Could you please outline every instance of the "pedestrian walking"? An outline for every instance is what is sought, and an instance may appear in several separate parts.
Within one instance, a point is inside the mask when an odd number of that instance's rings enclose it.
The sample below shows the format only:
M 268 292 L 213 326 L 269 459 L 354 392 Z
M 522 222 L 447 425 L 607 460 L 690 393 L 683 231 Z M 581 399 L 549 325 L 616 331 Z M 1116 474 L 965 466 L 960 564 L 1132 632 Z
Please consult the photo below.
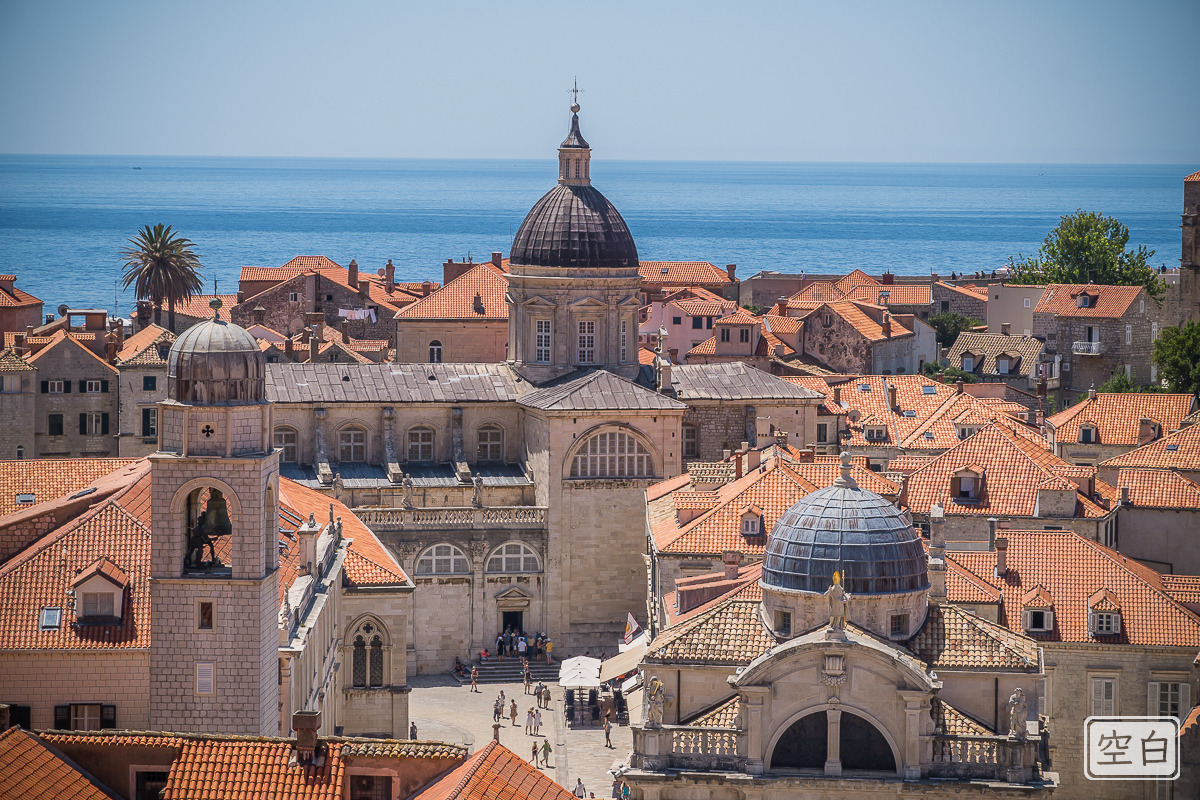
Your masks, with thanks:
M 527 712 L 525 727 L 525 733 L 528 735 L 534 735 L 534 713 L 532 708 Z
M 543 707 L 549 710 L 551 702 L 551 694 L 550 690 L 547 686 L 543 691 Z
M 622 782 L 621 792 L 621 796 L 622 800 L 629 800 L 630 794 L 630 788 L 626 782 Z
M 525 637 L 521 636 L 518 640 L 517 645 L 517 650 L 519 655 L 523 658 L 525 657 L 528 649 L 528 646 Z
M 410 732 L 409 738 L 414 741 L 418 739 L 418 733 L 416 724 L 413 721 L 410 726 Z
M 531 674 L 528 668 L 525 668 L 523 675 L 523 684 L 524 692 L 527 696 L 530 692 L 531 686 Z
M 580 778 L 577 778 L 577 783 L 573 790 L 574 796 L 578 798 L 586 798 L 586 790 Z
M 548 739 L 543 739 L 541 750 L 544 764 L 548 769 L 549 765 L 549 758 L 552 751 Z
M 502 707 L 500 701 L 496 700 L 493 705 L 493 718 L 494 722 L 499 722 L 501 715 L 501 711 Z
M 503 661 L 504 655 L 504 637 L 501 633 L 496 640 L 496 648 L 498 660 Z
M 509 713 L 511 724 L 514 728 L 517 723 L 517 719 L 519 714 L 516 702 L 514 698 L 511 702 L 511 707 Z
M 611 732 L 611 722 L 607 715 L 604 719 L 604 726 L 603 726 L 605 738 L 605 746 L 609 748 L 613 747 L 610 736 Z
M 542 718 L 539 710 L 534 713 L 534 720 L 533 725 L 534 731 L 534 735 L 540 735 L 540 727 L 542 723 Z
M 531 757 L 531 762 L 536 766 L 538 765 L 539 755 L 539 748 L 538 744 L 535 740 L 532 744 Z
M 615 800 L 619 800 L 621 793 L 621 783 L 618 779 L 614 779 L 612 784 L 611 797 Z
M 477 667 L 473 665 L 471 669 L 471 692 L 480 692 L 477 685 L 478 671 Z

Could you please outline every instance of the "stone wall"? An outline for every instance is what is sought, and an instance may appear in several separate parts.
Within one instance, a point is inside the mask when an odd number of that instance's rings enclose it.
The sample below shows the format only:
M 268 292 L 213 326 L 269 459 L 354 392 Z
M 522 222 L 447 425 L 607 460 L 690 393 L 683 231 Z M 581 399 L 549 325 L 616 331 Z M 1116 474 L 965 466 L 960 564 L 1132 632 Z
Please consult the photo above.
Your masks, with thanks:
M 954 291 L 936 283 L 931 288 L 933 303 L 933 314 L 948 313 L 955 313 L 984 322 L 988 321 L 988 300 L 983 296 L 971 297 L 961 291 Z
M 1200 528 L 1200 511 L 1188 509 L 1145 508 L 1134 506 L 1121 506 L 1117 513 L 1117 534 L 1116 549 L 1128 556 L 1149 565 L 1162 572 L 1185 575 L 1200 575 L 1200 550 L 1196 546 L 1195 534 Z
M 391 591 L 345 589 L 342 593 L 341 604 L 342 613 L 340 659 L 342 666 L 339 679 L 342 694 L 341 721 L 347 736 L 377 735 L 402 739 L 407 737 L 409 721 L 408 707 L 407 662 L 412 605 L 414 594 L 411 590 Z M 365 619 L 381 626 L 384 639 L 384 685 L 378 688 L 354 688 L 353 683 L 353 638 L 358 625 Z
M 429 361 L 429 344 L 436 340 L 442 345 L 442 361 L 448 363 L 503 363 L 507 356 L 508 325 L 507 320 L 495 320 L 462 322 L 453 320 L 413 320 L 401 318 L 396 320 L 396 363 L 424 363 Z
M 1072 530 L 1093 541 L 1102 541 L 1100 531 L 1106 518 L 1009 517 L 1000 516 L 1001 521 L 1009 520 L 1011 529 L 1020 530 L 1059 529 Z M 988 515 L 959 515 L 947 513 L 946 518 L 945 537 L 947 541 L 987 542 L 988 538 Z M 1004 535 L 1002 530 L 997 530 L 997 536 Z
M 146 649 L 128 650 L 112 648 L 86 651 L 48 650 L 0 653 L 0 702 L 31 706 L 31 726 L 35 729 L 53 729 L 55 725 L 54 705 L 76 703 L 116 705 L 116 723 L 118 728 L 137 730 L 151 729 L 150 703 L 149 654 Z
M 832 324 L 826 328 L 822 318 L 826 312 L 819 309 L 806 319 L 802 332 L 804 353 L 815 358 L 828 368 L 836 372 L 859 374 L 872 372 L 872 348 L 870 343 L 852 326 L 836 314 L 831 314 Z
M 683 424 L 694 426 L 697 430 L 697 455 L 687 460 L 716 461 L 722 458 L 724 450 L 738 450 L 743 441 L 757 447 L 756 408 L 752 405 L 729 402 L 725 403 L 717 401 L 692 401 L 683 416 Z
M 150 407 L 156 408 L 158 402 L 167 399 L 167 369 L 164 365 L 160 367 L 143 367 L 133 366 L 120 369 L 119 380 L 119 426 L 112 431 L 119 437 L 118 448 L 120 457 L 139 457 L 155 452 L 158 445 L 158 435 L 146 435 L 142 428 L 143 418 L 143 409 Z M 155 388 L 150 390 L 143 389 L 145 377 L 154 377 Z
M 64 340 L 52 348 L 40 352 L 37 363 L 34 425 L 37 457 L 111 457 L 117 455 L 118 407 L 118 372 L 70 340 Z M 81 434 L 80 417 L 84 413 L 99 413 L 108 417 L 109 433 Z M 62 380 L 73 382 L 69 393 L 41 393 L 41 382 Z M 49 436 L 49 418 L 50 414 L 62 414 L 63 436 Z M 80 381 L 102 381 L 108 388 L 107 392 L 81 393 Z M 26 457 L 34 456 L 27 451 Z
M 295 334 L 306 328 L 306 312 L 324 312 L 326 324 L 339 325 L 339 309 L 377 308 L 377 319 L 373 322 L 369 319 L 349 321 L 349 334 L 352 338 L 393 340 L 395 331 L 394 312 L 362 297 L 359 292 L 313 272 L 296 276 L 261 292 L 228 310 L 230 319 L 245 328 L 255 324 L 254 308 L 261 306 L 265 309 L 262 324 L 285 335 Z M 409 296 L 397 293 L 397 300 Z M 290 299 L 293 294 L 298 295 L 296 300 Z
M 4 377 L 16 375 L 22 382 L 22 389 L 20 393 L 0 393 L 0 419 L 4 420 L 0 427 L 0 459 L 16 459 L 18 455 L 18 448 L 22 448 L 19 454 L 25 458 L 37 458 L 35 432 L 37 425 L 37 409 L 40 387 L 37 371 L 10 373 Z

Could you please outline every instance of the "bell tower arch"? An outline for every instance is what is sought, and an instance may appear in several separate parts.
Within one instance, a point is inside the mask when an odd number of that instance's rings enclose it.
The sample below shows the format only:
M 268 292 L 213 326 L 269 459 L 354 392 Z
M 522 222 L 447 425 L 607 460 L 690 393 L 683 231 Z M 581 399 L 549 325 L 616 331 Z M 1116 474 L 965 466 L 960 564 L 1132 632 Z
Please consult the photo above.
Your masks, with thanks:
M 279 456 L 270 442 L 271 408 L 265 397 L 265 360 L 250 333 L 220 317 L 220 299 L 216 299 L 213 319 L 192 327 L 177 339 L 168 356 L 168 398 L 159 404 L 160 435 L 158 451 L 152 456 L 151 631 L 150 662 L 150 725 L 159 730 L 254 735 L 278 735 L 278 565 L 276 492 Z

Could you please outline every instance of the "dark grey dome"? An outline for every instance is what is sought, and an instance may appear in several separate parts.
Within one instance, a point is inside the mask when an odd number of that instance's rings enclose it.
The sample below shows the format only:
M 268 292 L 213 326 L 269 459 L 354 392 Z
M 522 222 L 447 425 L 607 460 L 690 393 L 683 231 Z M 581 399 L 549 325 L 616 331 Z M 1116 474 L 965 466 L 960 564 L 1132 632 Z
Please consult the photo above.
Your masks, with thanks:
M 797 502 L 780 517 L 770 534 L 765 551 L 762 582 L 764 586 L 823 593 L 831 584 L 834 571 L 843 573 L 845 589 L 852 594 L 880 594 L 915 591 L 928 587 L 927 562 L 921 538 L 898 509 L 882 496 L 858 487 L 845 471 L 834 485 L 811 493 Z
M 543 196 L 529 212 L 516 234 L 510 256 L 511 264 L 547 267 L 638 268 L 638 255 L 633 238 L 619 212 L 599 191 L 589 185 L 570 185 L 560 184 Z
M 256 339 L 247 331 L 236 324 L 217 318 L 194 325 L 177 338 L 168 355 L 168 397 L 182 403 L 206 405 L 236 405 L 262 402 L 265 394 L 265 358 Z M 214 300 L 214 310 L 220 310 L 220 300 Z

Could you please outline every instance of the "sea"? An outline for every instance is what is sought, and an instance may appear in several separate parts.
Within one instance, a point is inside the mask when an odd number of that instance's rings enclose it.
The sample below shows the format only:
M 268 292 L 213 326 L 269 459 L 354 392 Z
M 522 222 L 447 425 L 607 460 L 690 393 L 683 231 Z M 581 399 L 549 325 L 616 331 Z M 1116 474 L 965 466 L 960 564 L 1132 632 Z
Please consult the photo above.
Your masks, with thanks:
M 527 210 L 556 183 L 555 161 L 0 155 L 0 273 L 16 273 L 19 286 L 44 300 L 47 314 L 60 307 L 105 308 L 128 317 L 134 298 L 120 290 L 121 250 L 142 225 L 169 224 L 194 242 L 204 268 L 206 291 L 235 292 L 241 266 L 279 266 L 298 254 L 324 254 L 343 266 L 355 258 L 362 270 L 378 270 L 391 258 L 398 280 L 440 280 L 445 259 L 485 261 L 494 250 L 506 253 Z M 929 164 L 595 161 L 592 181 L 624 215 L 643 260 L 705 260 L 721 266 L 736 264 L 740 279 L 764 270 L 798 273 L 891 272 L 901 275 L 991 272 L 1018 254 L 1032 254 L 1061 216 L 1082 208 L 1114 216 L 1130 227 L 1132 244 L 1154 249 L 1153 263 L 1178 266 L 1183 178 L 1198 165 Z

